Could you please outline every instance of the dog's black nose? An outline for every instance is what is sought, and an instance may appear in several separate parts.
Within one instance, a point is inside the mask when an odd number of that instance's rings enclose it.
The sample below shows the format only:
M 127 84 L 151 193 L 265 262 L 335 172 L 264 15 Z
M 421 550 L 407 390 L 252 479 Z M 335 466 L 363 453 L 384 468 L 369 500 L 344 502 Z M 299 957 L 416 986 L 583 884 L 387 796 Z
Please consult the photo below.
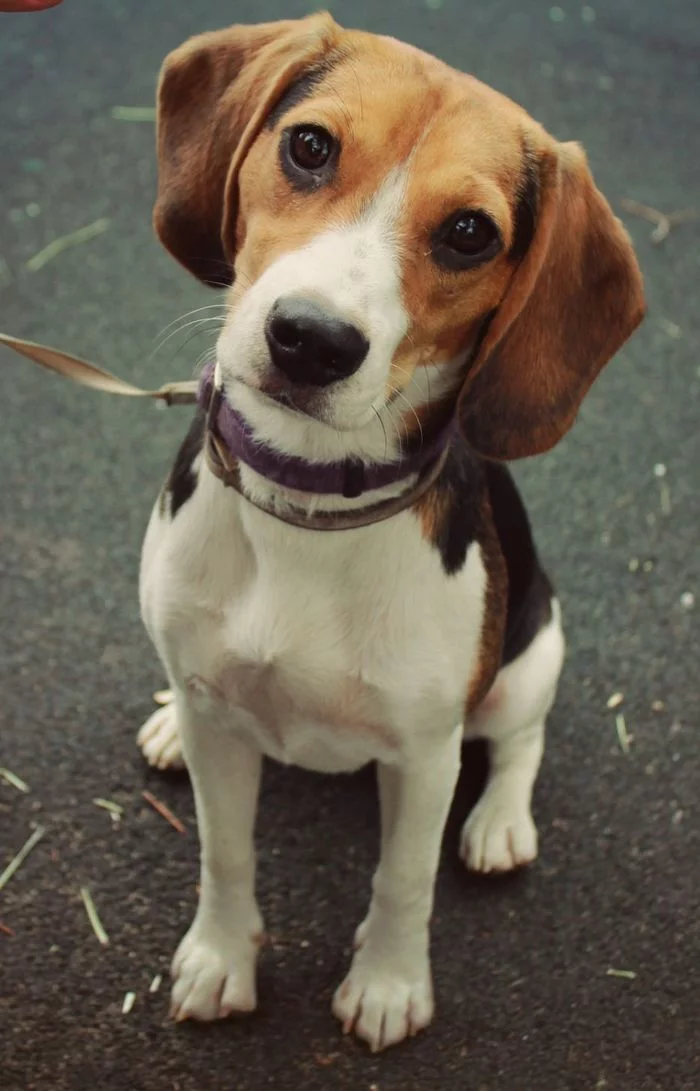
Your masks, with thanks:
M 323 386 L 348 377 L 359 368 L 369 349 L 369 342 L 357 328 L 329 313 L 313 301 L 299 297 L 278 299 L 271 309 L 265 325 L 265 333 L 273 364 L 295 383 L 308 385 Z

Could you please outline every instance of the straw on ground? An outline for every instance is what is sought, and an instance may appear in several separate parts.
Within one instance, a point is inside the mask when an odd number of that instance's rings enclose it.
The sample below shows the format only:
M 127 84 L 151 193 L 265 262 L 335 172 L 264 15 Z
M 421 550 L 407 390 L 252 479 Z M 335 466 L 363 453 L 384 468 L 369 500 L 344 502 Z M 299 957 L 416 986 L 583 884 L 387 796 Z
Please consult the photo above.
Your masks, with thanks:
M 92 223 L 65 235 L 55 239 L 26 262 L 26 268 L 33 273 L 39 270 L 65 250 L 88 242 L 105 232 L 111 223 L 108 218 L 100 218 Z
M 152 106 L 127 106 L 117 105 L 112 108 L 111 113 L 112 119 L 133 122 L 154 122 L 156 119 L 156 109 Z
M 24 861 L 44 835 L 46 831 L 44 827 L 39 826 L 34 831 L 19 851 L 10 862 L 0 876 L 0 891 L 4 888 L 12 877 L 22 865 Z
M 102 924 L 95 905 L 88 887 L 84 886 L 80 888 L 80 894 L 85 907 L 88 918 L 92 928 L 99 942 L 104 946 L 109 945 L 109 938 Z
M 18 790 L 25 793 L 29 793 L 30 789 L 26 782 L 10 770 L 0 766 L 0 777 Z

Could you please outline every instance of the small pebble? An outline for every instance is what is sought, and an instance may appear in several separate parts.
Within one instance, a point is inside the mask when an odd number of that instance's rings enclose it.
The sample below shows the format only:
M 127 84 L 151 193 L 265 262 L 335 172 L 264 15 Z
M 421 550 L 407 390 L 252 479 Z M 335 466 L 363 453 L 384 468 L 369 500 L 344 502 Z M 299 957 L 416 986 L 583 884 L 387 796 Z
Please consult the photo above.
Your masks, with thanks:
M 665 703 L 661 700 L 654 700 L 651 705 L 652 710 L 655 712 L 661 712 L 665 710 Z
M 162 983 L 162 974 L 156 974 L 150 984 L 149 989 L 149 993 L 153 994 L 158 992 Z
M 26 215 L 30 218 L 35 218 L 41 214 L 41 208 L 39 204 L 35 202 L 32 202 L 27 205 L 25 209 Z
M 692 609 L 695 604 L 695 597 L 693 593 L 689 591 L 681 593 L 680 600 L 681 606 L 685 609 Z
M 133 992 L 127 992 L 124 997 L 121 1011 L 123 1015 L 127 1015 L 132 1011 L 136 998 L 136 994 Z
M 554 6 L 549 9 L 549 17 L 552 22 L 563 22 L 566 18 L 566 13 L 560 6 Z
M 608 699 L 607 704 L 607 709 L 614 709 L 618 707 L 623 703 L 624 699 L 624 695 L 620 692 L 616 692 Z
M 595 22 L 596 18 L 596 11 L 590 6 L 586 5 L 581 8 L 581 19 L 585 24 L 589 25 Z
M 640 566 L 639 558 L 631 558 L 628 564 L 628 570 L 632 573 L 637 572 Z
M 642 568 L 645 573 L 649 573 L 653 571 L 654 565 L 654 561 L 648 560 L 643 563 Z
M 25 214 L 23 209 L 14 208 L 9 210 L 8 217 L 11 223 L 18 223 L 24 220 Z
M 443 5 L 443 0 L 425 0 L 425 5 L 429 10 L 436 11 L 441 9 Z
M 654 475 L 658 478 L 664 478 L 667 473 L 667 469 L 664 463 L 659 462 L 654 465 Z
M 669 337 L 676 340 L 680 340 L 682 336 L 682 328 L 676 323 L 661 316 L 658 320 L 659 325 Z

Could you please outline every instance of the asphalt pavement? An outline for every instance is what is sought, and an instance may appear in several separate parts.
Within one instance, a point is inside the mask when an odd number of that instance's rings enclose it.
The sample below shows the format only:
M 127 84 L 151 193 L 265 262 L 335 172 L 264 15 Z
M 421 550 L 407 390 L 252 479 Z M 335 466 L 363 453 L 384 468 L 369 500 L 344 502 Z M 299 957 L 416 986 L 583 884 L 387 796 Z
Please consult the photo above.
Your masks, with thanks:
M 445 842 L 434 926 L 436 1024 L 417 1039 L 377 1058 L 340 1034 L 328 1007 L 346 966 L 354 927 L 364 911 L 376 849 L 377 819 L 372 771 L 335 779 L 269 766 L 259 815 L 260 898 L 272 939 L 260 962 L 260 1012 L 242 1022 L 175 1026 L 167 1021 L 167 964 L 196 904 L 197 848 L 191 791 L 186 776 L 160 777 L 144 768 L 133 739 L 163 678 L 137 614 L 137 556 L 148 513 L 187 424 L 188 410 L 163 410 L 80 391 L 0 352 L 0 690 L 0 763 L 29 785 L 27 794 L 0 779 L 0 871 L 39 823 L 46 834 L 0 893 L 0 1088 L 4 1091 L 297 1091 L 689 1091 L 700 1086 L 700 766 L 699 349 L 700 221 L 679 223 L 659 246 L 651 241 L 652 224 L 621 210 L 625 197 L 667 212 L 700 207 L 698 121 L 700 10 L 695 0 L 608 0 L 593 7 L 508 0 L 334 2 L 338 21 L 405 38 L 486 80 L 519 101 L 557 136 L 583 141 L 598 181 L 630 228 L 647 280 L 650 317 L 594 387 L 574 431 L 555 451 L 518 469 L 543 556 L 560 590 L 570 649 L 535 800 L 542 856 L 529 872 L 499 881 L 467 877 L 456 859 L 457 832 L 483 776 L 483 751 L 470 748 Z M 46 14 L 0 16 L 0 330 L 62 346 L 147 385 L 190 376 L 197 356 L 213 339 L 189 327 L 159 346 L 169 322 L 215 300 L 162 251 L 149 228 L 156 173 L 152 122 L 112 116 L 114 108 L 151 106 L 159 61 L 188 34 L 229 23 L 304 14 L 302 0 L 194 4 L 179 0 L 67 0 Z M 104 231 L 31 270 L 27 265 L 50 241 L 102 220 Z M 88 886 L 110 941 L 103 947 L 93 933 L 79 893 Z M 168 805 L 188 828 L 181 836 L 141 797 L 145 788 Z M 101 796 L 124 807 L 120 823 L 92 801 Z M 136 993 L 131 1013 L 121 1014 L 127 992 Z

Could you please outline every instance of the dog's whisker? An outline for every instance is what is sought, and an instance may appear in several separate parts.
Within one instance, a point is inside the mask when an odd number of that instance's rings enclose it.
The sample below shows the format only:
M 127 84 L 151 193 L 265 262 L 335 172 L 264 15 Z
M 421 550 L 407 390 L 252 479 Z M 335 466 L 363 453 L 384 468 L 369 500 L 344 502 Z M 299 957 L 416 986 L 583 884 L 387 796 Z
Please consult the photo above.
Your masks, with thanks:
M 179 322 L 189 318 L 204 311 L 217 309 L 223 313 L 227 312 L 225 303 L 217 303 L 195 308 L 179 316 L 165 326 L 157 335 L 156 340 L 164 335 L 175 325 Z
M 410 401 L 401 390 L 391 387 L 390 390 L 396 396 L 402 399 L 413 414 L 418 425 L 421 441 L 421 445 L 423 445 L 424 439 L 422 424 L 420 418 L 417 413 L 415 408 Z M 407 436 L 408 434 L 408 428 L 407 430 Z
M 172 338 L 180 334 L 185 330 L 194 326 L 196 335 L 202 332 L 210 332 L 209 327 L 209 323 L 217 323 L 221 329 L 224 323 L 224 316 L 211 316 L 206 318 L 198 318 L 183 324 L 172 331 L 155 347 L 149 357 L 150 360 L 157 355 Z
M 384 458 L 386 459 L 388 455 L 388 437 L 385 425 L 380 413 L 375 406 L 372 406 L 372 409 L 382 429 L 383 434 L 385 443 L 384 454 Z

